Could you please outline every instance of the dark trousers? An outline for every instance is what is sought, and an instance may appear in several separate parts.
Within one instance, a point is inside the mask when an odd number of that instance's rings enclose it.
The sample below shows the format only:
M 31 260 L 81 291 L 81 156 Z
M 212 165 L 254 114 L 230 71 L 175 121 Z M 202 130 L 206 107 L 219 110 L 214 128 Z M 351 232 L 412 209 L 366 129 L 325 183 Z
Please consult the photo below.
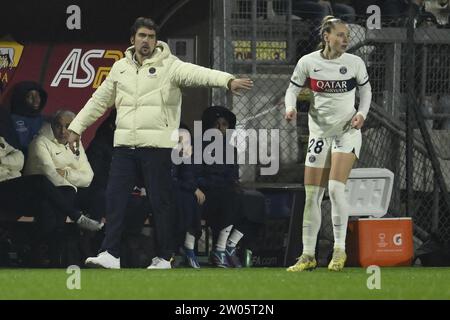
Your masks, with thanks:
M 16 219 L 22 216 L 34 216 L 44 231 L 49 231 L 62 224 L 68 215 L 74 222 L 80 217 L 80 213 L 74 209 L 73 202 L 75 191 L 72 187 L 56 187 L 44 175 L 30 175 L 0 182 L 0 201 L 2 209 L 10 215 L 10 218 Z
M 184 243 L 186 232 L 188 232 L 193 235 L 198 239 L 201 235 L 202 232 L 201 227 L 201 218 L 203 207 L 202 205 L 198 204 L 197 199 L 193 192 L 185 190 L 180 187 L 175 186 L 175 191 L 177 215 L 177 223 L 178 227 L 177 234 L 177 245 L 182 246 Z
M 212 189 L 206 191 L 205 213 L 205 217 L 213 232 L 213 243 L 217 243 L 216 242 L 221 230 L 230 225 L 234 226 L 233 228 L 238 230 L 244 234 L 249 247 L 252 245 L 258 231 L 263 225 L 265 218 L 266 212 L 264 196 L 260 192 L 247 190 L 236 190 L 232 188 L 218 188 Z
M 306 19 L 310 19 L 318 23 L 327 15 L 331 12 L 325 7 L 318 3 L 314 0 L 311 1 L 298 1 L 300 2 L 294 1 L 293 3 L 293 7 L 292 9 L 294 14 Z
M 355 10 L 350 6 L 349 5 L 336 3 L 332 5 L 332 7 L 334 15 L 338 17 L 344 21 L 348 23 L 353 23 L 355 20 Z
M 81 214 L 78 210 L 74 209 L 73 203 L 76 193 L 74 188 L 68 186 L 62 187 L 55 187 L 51 181 L 46 177 L 42 175 L 30 175 L 0 182 L 0 199 L 2 215 L 7 215 L 7 218 L 15 220 L 21 216 L 31 216 L 35 218 L 36 224 L 36 229 L 31 236 L 32 247 L 36 250 L 42 244 L 48 243 L 49 257 L 51 262 L 51 266 L 61 266 L 61 252 L 65 237 L 64 224 L 68 215 L 73 221 L 77 221 Z
M 79 188 L 77 194 L 76 200 L 76 204 L 84 213 L 89 215 L 90 218 L 100 221 L 105 216 L 106 210 L 106 201 L 105 196 L 106 192 L 105 188 L 98 186 L 96 187 L 91 185 L 87 188 Z
M 173 193 L 173 187 L 171 175 L 171 148 L 138 148 L 134 149 L 122 147 L 114 148 L 106 195 L 106 234 L 100 251 L 107 251 L 116 257 L 120 257 L 120 242 L 124 226 L 125 213 L 130 194 L 135 185 L 138 176 L 142 176 L 153 211 L 153 223 L 155 230 L 157 254 L 160 258 L 170 259 L 175 251 L 175 240 L 173 234 L 175 227 L 175 203 Z
M 214 189 L 210 189 L 205 192 L 206 197 L 205 208 L 205 217 L 213 232 L 213 242 L 215 243 L 221 230 L 231 225 L 238 226 L 244 218 L 241 199 L 239 193 L 232 188 L 218 188 Z
M 408 9 L 409 5 L 406 3 L 400 0 L 385 0 L 383 1 L 382 2 L 382 12 L 381 10 L 382 15 L 388 18 L 398 18 L 402 16 L 406 16 Z

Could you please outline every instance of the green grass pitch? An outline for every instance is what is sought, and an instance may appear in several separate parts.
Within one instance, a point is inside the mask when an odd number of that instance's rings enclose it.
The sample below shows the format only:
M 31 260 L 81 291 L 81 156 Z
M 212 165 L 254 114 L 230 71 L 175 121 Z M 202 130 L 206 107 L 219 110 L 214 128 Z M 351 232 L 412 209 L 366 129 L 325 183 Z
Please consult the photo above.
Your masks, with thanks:
M 118 270 L 81 269 L 80 274 L 81 290 L 68 290 L 67 281 L 71 274 L 66 273 L 66 269 L 0 269 L 0 299 L 115 299 L 200 300 L 261 300 L 344 299 L 450 299 L 450 268 L 398 268 L 381 268 L 381 289 L 368 289 L 367 283 L 370 276 L 364 268 L 347 268 L 340 272 L 330 272 L 325 268 L 320 268 L 311 272 L 291 273 L 282 268 L 259 268 L 223 269 L 203 268 L 199 270 L 181 268 L 169 270 L 126 269 Z

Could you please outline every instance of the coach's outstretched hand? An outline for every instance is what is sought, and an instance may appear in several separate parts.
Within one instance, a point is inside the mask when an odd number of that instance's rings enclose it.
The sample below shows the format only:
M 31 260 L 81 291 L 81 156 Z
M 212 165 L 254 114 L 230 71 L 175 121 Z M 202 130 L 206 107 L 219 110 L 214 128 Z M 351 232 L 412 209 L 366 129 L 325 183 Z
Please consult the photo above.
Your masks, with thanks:
M 231 80 L 229 87 L 230 91 L 234 94 L 239 95 L 243 94 L 238 90 L 244 90 L 246 91 L 252 89 L 253 85 L 253 81 L 251 79 L 247 78 L 238 78 L 240 79 L 235 79 Z
M 80 135 L 79 135 L 73 131 L 70 131 L 68 139 L 68 143 L 69 147 L 74 154 L 75 154 L 79 153 L 79 147 L 80 139 Z

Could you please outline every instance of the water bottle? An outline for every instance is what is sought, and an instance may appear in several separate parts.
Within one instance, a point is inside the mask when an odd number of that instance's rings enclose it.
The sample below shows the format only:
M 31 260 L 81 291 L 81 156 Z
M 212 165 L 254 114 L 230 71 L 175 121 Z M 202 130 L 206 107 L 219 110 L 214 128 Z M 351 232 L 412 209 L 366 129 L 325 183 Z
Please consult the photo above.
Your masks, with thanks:
M 252 259 L 252 251 L 248 249 L 246 249 L 245 252 L 245 267 L 252 267 L 253 264 Z

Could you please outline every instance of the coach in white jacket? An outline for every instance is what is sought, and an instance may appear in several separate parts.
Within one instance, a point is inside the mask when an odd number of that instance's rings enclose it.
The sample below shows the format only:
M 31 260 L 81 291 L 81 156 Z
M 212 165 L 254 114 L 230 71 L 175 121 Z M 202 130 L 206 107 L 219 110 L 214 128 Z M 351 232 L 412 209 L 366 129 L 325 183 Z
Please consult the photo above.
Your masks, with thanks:
M 86 264 L 110 268 L 120 268 L 120 254 L 119 249 L 125 211 L 127 200 L 138 175 L 142 175 L 152 203 L 154 224 L 156 233 L 157 255 L 148 269 L 167 269 L 172 267 L 170 261 L 175 251 L 174 227 L 175 213 L 172 184 L 170 172 L 171 164 L 171 150 L 177 142 L 178 135 L 175 131 L 179 128 L 181 100 L 181 87 L 201 86 L 206 87 L 220 87 L 229 89 L 236 94 L 239 89 L 248 90 L 253 86 L 251 79 L 235 79 L 232 75 L 181 61 L 171 53 L 167 44 L 157 40 L 157 25 L 149 18 L 139 17 L 131 28 L 130 39 L 132 46 L 126 50 L 125 57 L 114 64 L 108 76 L 70 125 L 71 135 L 68 142 L 74 150 L 82 132 L 115 104 L 117 111 L 116 128 L 114 136 L 114 150 L 106 196 L 107 201 L 106 208 L 106 235 L 98 256 L 86 259 Z

